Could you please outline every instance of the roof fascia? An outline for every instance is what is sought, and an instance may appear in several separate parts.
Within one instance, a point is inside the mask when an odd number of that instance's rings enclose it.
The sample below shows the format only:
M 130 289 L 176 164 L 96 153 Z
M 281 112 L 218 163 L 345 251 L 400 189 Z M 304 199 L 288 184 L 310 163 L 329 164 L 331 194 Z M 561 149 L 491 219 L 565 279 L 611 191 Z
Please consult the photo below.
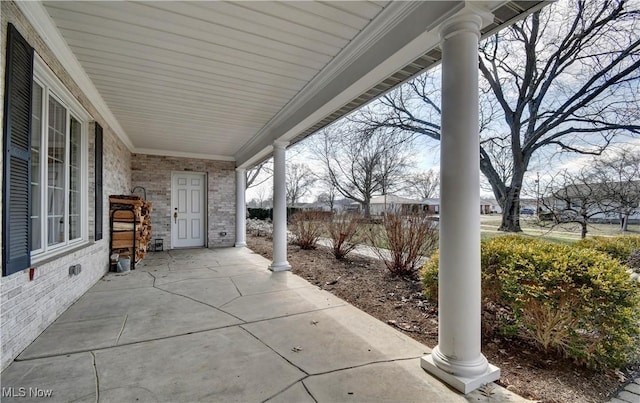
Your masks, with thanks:
M 257 154 L 264 155 L 273 141 L 280 140 L 289 141 L 303 130 L 361 94 L 405 65 L 439 44 L 439 36 L 436 27 L 447 18 L 464 8 L 465 1 L 418 2 L 393 2 L 377 17 L 330 63 L 235 155 L 238 166 L 249 167 Z

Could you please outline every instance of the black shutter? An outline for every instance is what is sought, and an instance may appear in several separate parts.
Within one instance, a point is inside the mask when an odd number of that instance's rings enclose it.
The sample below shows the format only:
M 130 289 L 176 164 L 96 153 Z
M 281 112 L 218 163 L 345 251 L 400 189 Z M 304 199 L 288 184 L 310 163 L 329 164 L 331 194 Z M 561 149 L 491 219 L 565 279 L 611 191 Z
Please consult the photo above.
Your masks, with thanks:
M 31 108 L 33 69 L 33 49 L 19 33 L 12 24 L 8 24 L 6 65 L 5 72 L 4 120 L 3 125 L 4 140 L 3 225 L 2 235 L 3 277 L 30 267 L 30 150 Z
M 103 129 L 96 121 L 95 128 L 95 209 L 95 241 L 101 240 L 103 237 Z

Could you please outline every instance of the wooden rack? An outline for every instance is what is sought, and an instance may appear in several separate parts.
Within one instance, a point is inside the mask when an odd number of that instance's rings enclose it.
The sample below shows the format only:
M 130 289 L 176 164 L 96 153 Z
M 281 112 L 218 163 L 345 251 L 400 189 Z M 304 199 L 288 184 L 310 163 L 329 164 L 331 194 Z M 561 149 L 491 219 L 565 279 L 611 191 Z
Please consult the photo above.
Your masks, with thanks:
M 131 270 L 135 270 L 136 259 L 132 258 L 132 253 L 128 251 L 130 247 L 132 252 L 137 250 L 136 245 L 136 226 L 135 213 L 133 208 L 118 207 L 110 209 L 110 229 L 111 227 L 110 255 L 116 252 L 121 252 L 122 249 L 126 249 L 125 254 L 128 254 L 131 259 Z M 119 219 L 123 218 L 121 212 L 125 212 L 125 214 L 130 214 L 131 223 L 129 223 L 132 229 L 115 229 L 115 225 L 120 221 L 114 221 L 116 214 L 120 215 Z M 131 238 L 125 240 L 125 245 L 122 244 L 123 240 L 122 238 Z M 119 235 L 131 235 L 129 236 L 121 237 Z
M 131 269 L 135 269 L 135 264 L 145 257 L 151 238 L 151 227 L 150 223 L 151 203 L 143 199 L 139 196 L 123 195 L 113 195 L 109 197 L 110 203 L 110 229 L 111 233 L 110 250 L 110 255 L 116 253 L 124 256 L 128 256 L 131 260 Z

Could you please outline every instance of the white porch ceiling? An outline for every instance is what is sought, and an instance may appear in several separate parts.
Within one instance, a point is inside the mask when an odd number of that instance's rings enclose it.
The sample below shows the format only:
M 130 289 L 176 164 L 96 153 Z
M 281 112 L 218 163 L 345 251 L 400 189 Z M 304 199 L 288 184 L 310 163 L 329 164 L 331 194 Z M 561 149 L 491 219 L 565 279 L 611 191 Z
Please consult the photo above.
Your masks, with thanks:
M 36 28 L 48 29 L 42 17 L 47 16 L 62 42 L 50 46 L 57 50 L 68 45 L 69 55 L 65 60 L 68 64 L 78 63 L 78 84 L 91 94 L 111 126 L 133 152 L 236 160 L 238 165 L 247 165 L 267 155 L 274 140 L 298 140 L 439 61 L 437 24 L 466 5 L 461 1 L 414 2 L 364 1 L 233 2 L 183 1 L 109 2 L 68 2 L 52 1 L 44 3 L 45 14 L 38 14 L 33 5 L 21 6 L 28 16 L 39 20 Z M 487 28 L 493 28 L 535 6 L 538 2 L 489 1 L 481 4 L 496 12 L 497 22 Z M 44 35 L 47 41 L 55 41 L 56 35 Z

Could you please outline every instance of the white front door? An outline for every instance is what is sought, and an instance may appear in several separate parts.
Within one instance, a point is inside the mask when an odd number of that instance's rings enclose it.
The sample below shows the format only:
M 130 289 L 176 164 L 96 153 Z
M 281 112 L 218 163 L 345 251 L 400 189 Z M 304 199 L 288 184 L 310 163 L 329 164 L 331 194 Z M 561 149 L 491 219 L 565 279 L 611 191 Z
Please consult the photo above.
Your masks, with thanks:
M 201 173 L 185 172 L 173 172 L 172 176 L 171 199 L 172 199 L 171 214 L 171 230 L 172 248 L 196 247 L 203 247 L 205 244 L 205 213 L 206 209 L 205 196 L 205 174 Z

